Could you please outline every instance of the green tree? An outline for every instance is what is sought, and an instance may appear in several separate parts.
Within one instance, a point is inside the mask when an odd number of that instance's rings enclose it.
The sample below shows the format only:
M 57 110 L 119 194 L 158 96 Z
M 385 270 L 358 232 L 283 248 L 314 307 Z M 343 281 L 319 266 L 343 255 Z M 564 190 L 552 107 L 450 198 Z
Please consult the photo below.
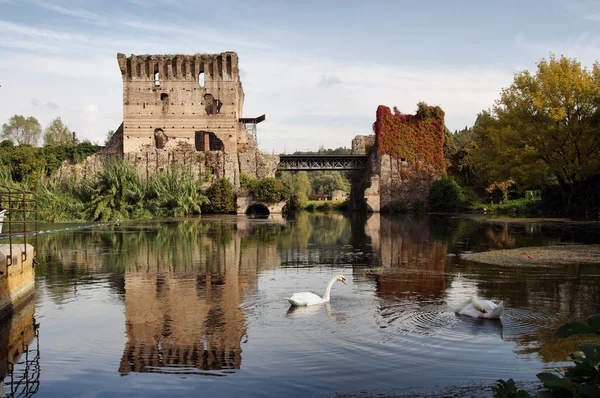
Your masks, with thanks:
M 472 158 L 478 172 L 489 184 L 513 179 L 521 189 L 534 188 L 548 182 L 549 177 L 556 181 L 569 202 L 576 184 L 600 173 L 600 136 L 598 132 L 600 96 L 600 65 L 595 62 L 591 69 L 582 66 L 578 61 L 564 57 L 557 58 L 552 54 L 548 60 L 543 59 L 538 63 L 535 75 L 526 70 L 516 74 L 513 83 L 504 90 L 492 110 L 481 114 L 474 128 L 475 149 Z
M 349 182 L 342 177 L 340 171 L 320 171 L 318 172 L 313 172 L 314 176 L 312 180 L 312 186 L 314 191 L 318 193 L 330 195 L 333 190 L 342 190 L 349 191 Z
M 4 123 L 2 127 L 2 131 L 0 138 L 12 140 L 14 142 L 18 145 L 26 145 L 37 146 L 41 133 L 41 126 L 39 122 L 36 118 L 31 116 L 26 119 L 24 116 L 16 114 L 9 119 L 8 123 Z
M 68 128 L 62 121 L 60 117 L 56 117 L 46 128 L 43 135 L 44 146 L 72 145 L 73 143 L 72 136 Z

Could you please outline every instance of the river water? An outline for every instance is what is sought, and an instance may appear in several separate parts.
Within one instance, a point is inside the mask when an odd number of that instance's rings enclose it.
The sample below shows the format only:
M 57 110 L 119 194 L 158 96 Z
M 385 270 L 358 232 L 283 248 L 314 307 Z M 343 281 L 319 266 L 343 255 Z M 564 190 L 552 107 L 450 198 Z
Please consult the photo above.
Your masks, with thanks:
M 584 320 L 589 314 L 600 312 L 600 266 L 506 267 L 461 261 L 460 253 L 564 243 L 600 243 L 600 227 L 596 224 L 530 223 L 491 221 L 483 217 L 411 216 L 390 219 L 378 214 L 350 218 L 339 214 L 301 213 L 291 220 L 278 217 L 203 216 L 197 219 L 134 222 L 76 227 L 53 225 L 54 232 L 39 234 L 35 297 L 0 326 L 0 345 L 16 351 L 8 355 L 15 363 L 4 366 L 4 393 L 9 395 L 113 397 L 190 396 L 221 397 L 438 396 L 469 390 L 471 395 L 491 396 L 490 385 L 500 378 L 532 383 L 536 373 L 568 364 L 567 355 L 577 347 L 577 338 L 560 340 L 552 334 L 566 320 Z M 506 308 L 500 320 L 483 320 L 454 315 L 451 307 L 475 294 L 486 299 L 503 300 Z M 304 290 L 322 294 L 329 279 L 343 273 L 349 284 L 335 283 L 329 304 L 291 310 L 285 297 Z

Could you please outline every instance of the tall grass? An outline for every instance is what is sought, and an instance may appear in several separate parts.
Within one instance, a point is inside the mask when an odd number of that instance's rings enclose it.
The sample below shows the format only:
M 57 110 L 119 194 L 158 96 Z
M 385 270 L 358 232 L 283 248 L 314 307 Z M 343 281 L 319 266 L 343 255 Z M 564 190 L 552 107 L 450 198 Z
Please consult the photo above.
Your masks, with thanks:
M 88 213 L 88 218 L 95 221 L 105 221 L 134 218 L 140 218 L 144 216 L 144 208 L 143 204 L 145 191 L 139 174 L 132 166 L 125 162 L 120 158 L 106 158 L 103 162 L 103 169 L 97 175 L 97 181 L 91 196 L 90 207 Z
M 193 175 L 190 168 L 183 167 L 178 165 L 172 165 L 164 169 L 159 171 L 152 175 L 148 180 L 146 194 L 146 202 L 148 209 L 152 215 L 163 217 L 179 217 L 200 214 L 202 205 L 208 202 L 207 198 L 200 193 L 200 183 Z

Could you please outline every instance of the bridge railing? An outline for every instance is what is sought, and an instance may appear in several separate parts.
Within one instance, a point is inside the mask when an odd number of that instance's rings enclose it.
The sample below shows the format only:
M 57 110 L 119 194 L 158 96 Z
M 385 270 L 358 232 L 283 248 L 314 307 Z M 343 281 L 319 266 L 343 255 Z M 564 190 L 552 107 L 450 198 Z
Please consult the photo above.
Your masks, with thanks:
M 330 170 L 352 170 L 363 169 L 367 167 L 367 155 L 280 155 L 279 170 L 296 171 L 307 170 L 305 171 Z

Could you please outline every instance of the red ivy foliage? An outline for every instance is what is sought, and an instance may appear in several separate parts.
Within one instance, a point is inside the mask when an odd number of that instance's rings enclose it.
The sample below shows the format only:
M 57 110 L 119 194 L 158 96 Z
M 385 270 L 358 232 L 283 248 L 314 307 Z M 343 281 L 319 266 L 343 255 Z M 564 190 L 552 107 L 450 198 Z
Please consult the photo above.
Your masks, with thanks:
M 376 144 L 380 153 L 389 155 L 398 159 L 404 158 L 417 168 L 419 164 L 430 165 L 436 171 L 442 175 L 445 171 L 445 162 L 443 153 L 444 131 L 444 113 L 439 106 L 429 106 L 421 102 L 415 115 L 403 114 L 394 106 L 393 113 L 388 107 L 381 105 L 377 108 L 376 120 L 373 127 L 376 138 Z

